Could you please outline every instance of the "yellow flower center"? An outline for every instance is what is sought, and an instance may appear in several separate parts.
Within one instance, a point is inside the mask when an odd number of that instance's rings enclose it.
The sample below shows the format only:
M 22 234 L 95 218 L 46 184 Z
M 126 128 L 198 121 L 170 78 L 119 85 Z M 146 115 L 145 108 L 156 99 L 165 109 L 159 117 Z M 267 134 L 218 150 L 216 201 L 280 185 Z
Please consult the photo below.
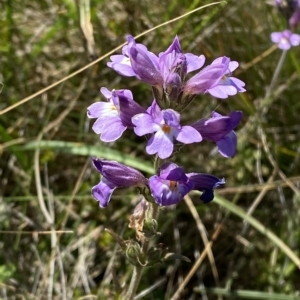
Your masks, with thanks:
M 177 181 L 170 181 L 169 188 L 170 186 L 170 190 L 172 190 L 172 191 L 176 189 L 177 187 Z
M 162 127 L 163 132 L 169 134 L 171 131 L 171 127 L 167 125 L 164 124 Z

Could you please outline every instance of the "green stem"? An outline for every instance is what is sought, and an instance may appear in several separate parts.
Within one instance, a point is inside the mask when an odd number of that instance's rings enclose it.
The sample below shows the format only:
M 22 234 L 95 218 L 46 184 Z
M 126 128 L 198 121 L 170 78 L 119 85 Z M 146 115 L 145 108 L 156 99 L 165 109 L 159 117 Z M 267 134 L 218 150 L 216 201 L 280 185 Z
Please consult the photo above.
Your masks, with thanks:
M 126 300 L 133 300 L 135 295 L 141 279 L 143 271 L 146 266 L 143 266 L 139 265 L 134 267 L 132 276 L 130 284 L 125 297 Z M 149 210 L 151 213 L 151 217 L 152 219 L 156 219 L 158 215 L 158 210 L 159 208 L 157 204 L 153 203 L 149 203 L 150 207 Z M 145 239 L 143 242 L 142 246 L 142 250 L 145 256 L 146 257 L 149 245 L 149 240 Z
M 278 78 L 278 77 L 283 65 L 288 51 L 287 50 L 283 50 L 279 61 L 277 65 L 276 69 L 274 73 L 269 87 L 266 94 L 265 98 L 268 98 L 273 90 L 276 82 Z
M 133 270 L 132 278 L 127 292 L 125 298 L 127 300 L 133 300 L 136 293 L 136 291 L 140 282 L 142 275 L 142 274 L 144 267 L 142 266 L 135 266 Z

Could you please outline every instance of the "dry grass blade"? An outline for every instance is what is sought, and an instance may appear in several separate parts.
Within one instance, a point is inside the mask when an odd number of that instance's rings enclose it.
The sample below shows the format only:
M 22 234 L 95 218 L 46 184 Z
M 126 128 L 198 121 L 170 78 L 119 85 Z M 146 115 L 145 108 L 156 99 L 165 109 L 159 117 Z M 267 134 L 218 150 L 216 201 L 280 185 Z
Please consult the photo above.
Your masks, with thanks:
M 173 296 L 172 296 L 171 300 L 178 300 L 181 294 L 185 287 L 197 270 L 203 261 L 207 254 L 209 249 L 211 250 L 213 243 L 216 240 L 220 233 L 222 229 L 222 224 L 220 224 L 215 231 L 210 242 L 208 243 L 201 254 L 197 260 L 194 264 L 192 268 L 189 272 L 185 278 L 183 282 L 179 287 Z
M 214 256 L 211 247 L 207 247 L 207 246 L 209 242 L 207 235 L 206 230 L 203 223 L 200 218 L 198 213 L 189 195 L 184 196 L 184 200 L 190 211 L 196 223 L 198 230 L 200 234 L 205 247 L 206 250 L 207 248 L 207 255 L 209 259 L 212 271 L 216 284 L 217 287 L 220 287 L 220 284 L 218 272 L 216 266 Z M 221 299 L 223 299 L 222 295 L 218 297 Z
M 78 0 L 79 2 L 79 6 L 78 4 L 79 9 L 80 19 L 80 25 L 84 35 L 86 39 L 88 52 L 91 58 L 94 58 L 96 55 L 95 42 L 93 34 L 93 26 L 91 22 L 91 21 L 90 0 Z

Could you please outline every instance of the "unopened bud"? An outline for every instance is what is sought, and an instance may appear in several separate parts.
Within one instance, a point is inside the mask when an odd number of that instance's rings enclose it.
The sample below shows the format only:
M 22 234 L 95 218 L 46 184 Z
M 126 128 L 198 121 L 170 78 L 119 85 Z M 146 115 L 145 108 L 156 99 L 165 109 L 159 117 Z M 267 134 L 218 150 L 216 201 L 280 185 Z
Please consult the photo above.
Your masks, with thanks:
M 165 245 L 161 243 L 160 244 L 154 245 L 147 253 L 148 265 L 151 266 L 152 266 L 160 262 L 162 262 L 162 260 L 166 254 L 168 250 L 168 247 Z
M 146 265 L 146 261 L 141 247 L 138 243 L 134 241 L 130 241 L 130 242 L 127 246 L 126 253 L 126 257 L 129 262 L 135 266 L 139 265 L 144 266 Z
M 157 234 L 157 230 L 158 224 L 156 220 L 151 218 L 151 219 L 146 218 L 144 222 L 144 229 L 143 231 L 146 237 L 150 238 L 156 235 Z

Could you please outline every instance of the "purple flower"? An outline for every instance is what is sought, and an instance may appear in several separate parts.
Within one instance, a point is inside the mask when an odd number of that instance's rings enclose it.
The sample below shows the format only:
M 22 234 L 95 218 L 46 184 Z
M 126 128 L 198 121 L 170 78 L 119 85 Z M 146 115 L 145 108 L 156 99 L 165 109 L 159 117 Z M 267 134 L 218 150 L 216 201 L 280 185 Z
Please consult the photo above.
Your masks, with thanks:
M 298 1 L 298 5 L 297 7 L 292 15 L 289 20 L 289 25 L 291 29 L 295 29 L 299 23 L 300 21 L 300 4 Z
M 200 142 L 202 138 L 199 132 L 191 126 L 180 126 L 180 114 L 172 109 L 160 110 L 156 103 L 153 103 L 146 113 L 137 114 L 132 118 L 132 122 L 135 126 L 133 131 L 139 136 L 154 133 L 147 143 L 146 150 L 148 154 L 157 154 L 162 159 L 168 158 L 172 154 L 174 146 L 173 143 L 174 139 L 185 144 L 188 144 L 196 142 Z
M 277 43 L 279 48 L 283 50 L 287 50 L 291 48 L 291 46 L 298 46 L 300 43 L 300 35 L 296 34 L 294 34 L 289 30 L 285 30 L 282 32 L 275 32 L 271 33 L 271 38 L 272 42 Z
M 129 55 L 132 68 L 136 75 L 136 77 L 142 81 L 147 83 L 153 86 L 160 86 L 162 82 L 162 78 L 161 73 L 159 69 L 158 62 L 158 57 L 154 54 L 146 49 L 138 47 L 133 37 L 128 35 L 127 40 L 128 38 Z
M 212 64 L 206 67 L 187 81 L 183 89 L 185 95 L 190 95 L 203 94 L 209 89 L 217 84 L 228 69 L 229 60 L 218 64 Z
M 116 90 L 110 91 L 106 88 L 101 88 L 101 92 L 106 98 L 108 102 L 97 102 L 88 107 L 87 114 L 89 118 L 97 118 L 97 119 L 92 128 L 96 134 L 101 134 L 100 139 L 105 142 L 111 142 L 116 140 L 121 137 L 126 128 L 133 128 L 134 126 L 131 121 L 132 116 L 146 111 L 133 100 L 132 94 L 130 90 Z
M 233 131 L 237 126 L 240 122 L 243 115 L 242 111 L 236 111 L 227 116 L 223 116 L 215 112 L 212 113 L 212 118 L 208 119 L 202 119 L 198 121 L 192 125 L 201 135 L 205 139 L 214 141 L 217 145 L 220 154 L 225 157 L 234 157 L 236 153 L 237 139 L 235 132 Z
M 189 173 L 187 174 L 186 174 L 190 181 L 192 181 L 194 184 L 193 190 L 197 190 L 202 192 L 202 194 L 200 197 L 200 201 L 201 199 L 204 203 L 208 203 L 212 201 L 214 197 L 214 189 L 226 183 L 224 178 L 220 179 L 214 176 L 209 174 Z
M 225 183 L 224 179 L 220 179 L 211 175 L 205 174 L 201 174 L 193 173 L 185 174 L 184 170 L 180 167 L 174 163 L 167 162 L 162 165 L 159 170 L 159 174 L 151 177 L 150 176 L 149 183 L 150 190 L 155 201 L 158 205 L 162 206 L 166 206 L 176 204 L 180 202 L 184 196 L 192 190 L 196 190 L 203 191 L 203 193 L 200 197 L 201 200 L 206 203 L 210 202 L 214 197 L 213 193 L 213 189 L 218 186 Z
M 218 98 L 225 99 L 229 96 L 231 96 L 235 95 L 239 92 L 245 92 L 246 90 L 244 89 L 245 83 L 242 81 L 234 77 L 231 77 L 232 72 L 236 69 L 237 69 L 239 65 L 238 62 L 234 61 L 230 61 L 230 59 L 224 56 L 225 57 L 221 57 L 214 60 L 211 65 L 217 65 L 222 64 L 227 65 L 228 62 L 228 68 L 224 69 L 224 73 L 217 83 L 214 84 L 211 88 L 207 89 L 207 92 L 211 94 L 213 96 Z
M 135 169 L 119 163 L 115 161 L 111 161 L 103 159 L 92 158 L 93 165 L 98 172 L 102 175 L 101 181 L 97 185 L 92 188 L 92 194 L 95 199 L 99 201 L 99 205 L 103 208 L 107 206 L 110 200 L 111 196 L 113 192 L 116 188 L 121 188 L 135 186 L 142 186 L 147 184 L 147 180 L 140 172 Z
M 113 55 L 110 57 L 111 61 L 107 63 L 107 66 L 113 69 L 121 75 L 129 77 L 136 76 L 136 74 L 132 68 L 130 59 L 129 54 L 130 56 L 129 51 L 131 46 L 134 41 L 134 39 L 130 36 L 129 35 L 127 39 L 128 41 L 128 45 L 125 45 L 122 49 L 122 55 Z M 136 47 L 142 51 L 147 52 L 147 48 L 142 44 L 135 44 Z

